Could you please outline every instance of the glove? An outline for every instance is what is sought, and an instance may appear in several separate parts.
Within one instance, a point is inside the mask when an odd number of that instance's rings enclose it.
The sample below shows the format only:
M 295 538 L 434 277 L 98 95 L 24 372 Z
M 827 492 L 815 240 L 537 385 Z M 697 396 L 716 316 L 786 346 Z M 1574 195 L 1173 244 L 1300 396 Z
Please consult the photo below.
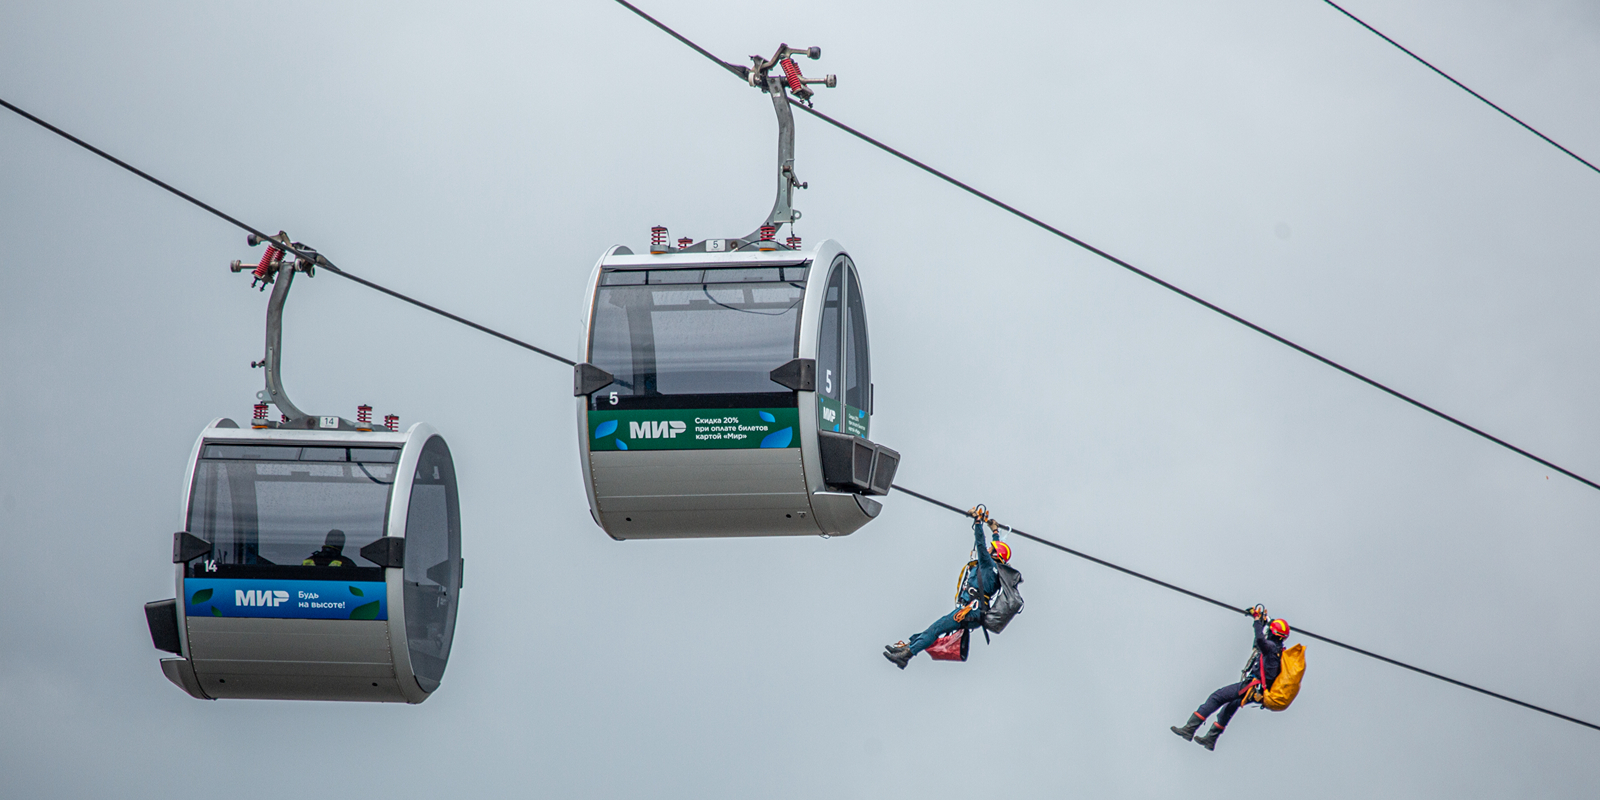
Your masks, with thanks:
M 1266 618 L 1268 612 L 1263 604 L 1257 604 L 1251 608 L 1249 612 L 1253 619 L 1261 620 Z
M 998 531 L 999 523 L 992 518 L 988 518 L 987 523 L 993 536 L 993 538 L 998 539 Z

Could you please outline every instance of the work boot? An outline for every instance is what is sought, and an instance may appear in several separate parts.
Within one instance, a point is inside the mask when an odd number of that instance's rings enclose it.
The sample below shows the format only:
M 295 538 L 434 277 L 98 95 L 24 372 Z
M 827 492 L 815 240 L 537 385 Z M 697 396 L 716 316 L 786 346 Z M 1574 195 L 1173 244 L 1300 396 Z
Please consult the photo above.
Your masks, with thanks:
M 1224 730 L 1223 726 L 1213 723 L 1207 733 L 1202 736 L 1193 739 L 1194 742 L 1204 747 L 1209 751 L 1214 750 L 1215 744 L 1217 739 Z
M 1184 727 L 1173 726 L 1170 728 L 1173 733 L 1183 738 L 1187 741 L 1193 741 L 1197 730 L 1204 722 L 1204 718 L 1197 713 L 1193 713 Z
M 893 644 L 885 646 L 885 652 L 890 653 L 894 653 L 900 651 L 909 649 L 909 645 L 906 641 L 902 640 Z
M 914 655 L 908 646 L 897 649 L 892 649 L 884 653 L 884 657 L 901 669 L 905 669 L 909 661 Z

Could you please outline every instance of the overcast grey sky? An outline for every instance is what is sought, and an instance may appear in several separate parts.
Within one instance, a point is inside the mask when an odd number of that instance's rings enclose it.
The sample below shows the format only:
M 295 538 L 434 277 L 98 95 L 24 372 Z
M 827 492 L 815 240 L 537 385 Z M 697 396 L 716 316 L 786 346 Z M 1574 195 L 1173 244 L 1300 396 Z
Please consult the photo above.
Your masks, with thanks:
M 0 793 L 8 797 L 422 796 L 907 797 L 971 795 L 1232 798 L 1248 790 L 1305 796 L 1587 796 L 1600 779 L 1600 734 L 1309 641 L 1306 685 L 1288 713 L 1243 710 L 1213 754 L 1166 732 L 1240 668 L 1250 646 L 1247 620 L 1023 541 L 1013 542 L 1029 605 L 1011 628 L 961 666 L 917 660 L 902 674 L 877 654 L 946 611 L 970 533 L 953 515 L 892 495 L 880 520 L 847 538 L 614 543 L 589 520 L 579 474 L 568 369 L 326 274 L 297 284 L 286 315 L 286 385 L 308 412 L 352 416 L 359 402 L 440 428 L 458 459 L 467 575 L 454 651 L 441 689 L 421 707 L 191 700 L 161 676 L 139 605 L 174 595 L 168 555 L 188 450 L 210 419 L 251 413 L 265 302 L 227 262 L 254 258 L 241 233 L 13 115 L 0 114 L 0 753 Z M 840 75 L 818 107 L 1204 297 L 1583 474 L 1600 477 L 1596 245 L 1600 179 L 1317 1 L 746 4 L 709 0 L 644 6 L 729 61 L 788 42 L 825 49 L 808 71 Z M 899 482 L 1241 606 L 1261 601 L 1292 623 L 1590 720 L 1598 720 L 1600 495 L 1259 337 L 802 116 L 798 121 L 799 234 L 842 241 L 863 270 L 879 393 L 873 436 L 905 454 Z M 747 233 L 770 208 L 775 127 L 769 102 L 608 0 L 553 4 L 11 3 L 0 8 L 0 95 L 266 230 L 284 229 L 357 273 L 567 355 L 578 355 L 584 281 L 606 246 L 644 246 L 653 223 L 696 238 Z M 1590 160 L 1600 157 L 1600 9 L 1583 0 L 1350 2 L 1350 9 Z

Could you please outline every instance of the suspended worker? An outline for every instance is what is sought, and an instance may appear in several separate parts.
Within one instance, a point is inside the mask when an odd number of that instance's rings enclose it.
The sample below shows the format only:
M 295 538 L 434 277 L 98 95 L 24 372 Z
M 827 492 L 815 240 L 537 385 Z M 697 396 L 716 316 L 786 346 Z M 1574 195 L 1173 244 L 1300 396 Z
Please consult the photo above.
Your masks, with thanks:
M 1252 702 L 1261 703 L 1262 694 L 1272 687 L 1282 668 L 1283 641 L 1290 635 L 1290 627 L 1284 619 L 1270 619 L 1264 606 L 1259 604 L 1249 610 L 1253 623 L 1255 647 L 1243 671 L 1241 681 L 1217 689 L 1190 717 L 1183 727 L 1171 726 L 1172 732 L 1185 739 L 1204 746 L 1207 750 L 1214 750 L 1216 741 L 1242 704 Z M 1195 733 L 1208 717 L 1219 709 L 1220 712 L 1207 733 L 1196 738 Z
M 911 658 L 927 649 L 946 634 L 961 630 L 970 630 L 984 625 L 984 615 L 990 611 L 990 601 L 1002 585 L 997 564 L 1007 564 L 1011 556 L 1010 545 L 998 539 L 998 526 L 981 504 L 967 513 L 974 518 L 973 527 L 975 558 L 964 567 L 958 580 L 957 607 L 908 641 L 900 641 L 885 648 L 884 657 L 903 670 Z M 986 523 L 991 528 L 992 537 L 985 542 L 984 529 Z M 997 630 L 1010 620 L 1008 615 L 1006 619 L 990 629 Z M 1010 614 L 1020 610 L 1020 600 Z
M 342 530 L 332 529 L 326 534 L 324 545 L 301 562 L 303 566 L 324 566 L 347 567 L 355 566 L 354 561 L 342 553 L 346 542 L 346 535 Z

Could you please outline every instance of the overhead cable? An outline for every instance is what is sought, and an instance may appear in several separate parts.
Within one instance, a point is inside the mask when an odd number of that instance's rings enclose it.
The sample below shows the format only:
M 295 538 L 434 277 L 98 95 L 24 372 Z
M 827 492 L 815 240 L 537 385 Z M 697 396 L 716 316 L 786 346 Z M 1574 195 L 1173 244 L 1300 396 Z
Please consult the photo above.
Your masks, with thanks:
M 1410 57 L 1501 114 L 1595 172 L 1600 173 L 1600 168 L 1557 142 L 1451 76 L 1331 0 L 1322 0 L 1327 4 Z
M 1 105 L 241 229 L 267 241 L 272 237 L 138 169 L 1 98 Z M 571 366 L 573 361 L 480 324 L 466 319 L 344 271 L 313 253 L 307 253 L 290 245 L 283 245 L 285 249 L 300 257 L 310 259 L 336 274 L 480 331 L 517 345 L 525 349 Z M 1600 730 L 1600 726 L 1424 669 L 1302 629 L 1297 629 L 1301 634 L 1398 667 L 1595 730 Z M 1009 532 L 1074 556 L 1222 608 L 1241 613 L 1247 612 L 1217 599 L 1093 556 L 1010 526 L 1003 526 Z M 966 514 L 959 507 L 894 484 L 894 489 L 936 506 L 960 514 Z
M 1319 362 L 1450 423 L 1594 489 L 1600 490 L 1600 484 L 1500 438 L 1324 356 L 1177 286 L 964 182 L 834 118 L 790 98 L 792 106 L 915 167 L 1120 267 Z M 626 0 L 615 1 L 737 76 L 743 68 L 723 61 L 647 14 Z
M 1459 680 L 1322 635 L 1295 626 L 1294 633 L 1313 639 L 1432 678 L 1588 728 L 1600 731 L 1599 725 Z M 1237 607 L 1217 599 L 1183 587 L 1119 565 L 1002 523 L 1001 528 L 1011 533 L 1090 562 L 1125 574 L 1164 588 L 1233 612 L 1248 615 L 1250 609 Z M 967 512 L 956 506 L 895 484 L 893 489 L 930 504 L 966 516 Z
M 262 241 L 275 240 L 271 236 L 122 160 L 0 97 L 0 105 L 52 132 L 244 231 L 253 234 Z M 331 263 L 326 257 L 304 252 L 290 244 L 277 244 L 280 248 L 313 262 L 332 273 L 446 318 L 570 366 L 577 362 L 503 333 L 348 272 Z

